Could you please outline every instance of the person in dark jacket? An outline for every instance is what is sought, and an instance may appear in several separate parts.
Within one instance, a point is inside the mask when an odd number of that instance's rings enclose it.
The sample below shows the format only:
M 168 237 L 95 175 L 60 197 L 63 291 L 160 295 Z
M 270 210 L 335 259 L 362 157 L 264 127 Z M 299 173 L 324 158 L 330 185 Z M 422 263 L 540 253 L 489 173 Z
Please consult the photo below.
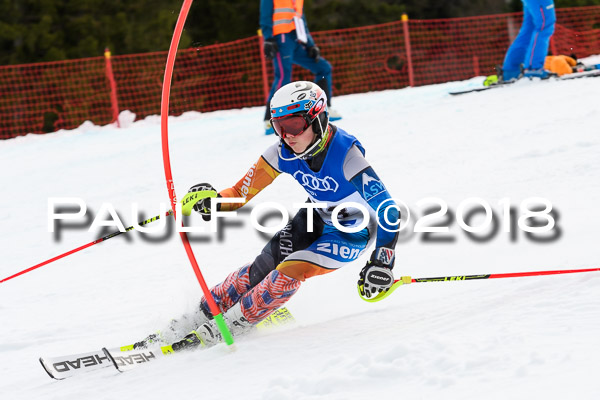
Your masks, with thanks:
M 332 85 L 332 65 L 321 56 L 319 47 L 315 43 L 308 29 L 305 17 L 303 13 L 303 0 L 260 0 L 260 25 L 264 39 L 264 56 L 273 61 L 274 73 L 274 80 L 268 97 L 264 120 L 265 124 L 265 134 L 274 134 L 270 120 L 270 101 L 276 91 L 283 86 L 291 82 L 293 63 L 311 71 L 315 76 L 314 80 L 325 92 L 328 99 L 329 115 L 331 121 L 342 119 L 337 111 L 331 109 Z

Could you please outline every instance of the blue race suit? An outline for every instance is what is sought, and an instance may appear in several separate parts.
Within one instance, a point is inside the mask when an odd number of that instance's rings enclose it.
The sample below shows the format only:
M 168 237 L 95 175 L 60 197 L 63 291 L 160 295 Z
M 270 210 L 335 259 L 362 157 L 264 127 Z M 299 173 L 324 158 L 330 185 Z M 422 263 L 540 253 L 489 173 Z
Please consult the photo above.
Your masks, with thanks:
M 520 75 L 520 65 L 523 64 L 525 69 L 539 69 L 543 68 L 545 58 L 548 52 L 549 42 L 554 30 L 556 20 L 555 9 L 553 0 L 522 0 L 524 4 L 524 12 L 523 23 L 518 35 L 507 51 L 504 61 L 503 68 L 503 77 L 505 81 L 516 78 Z

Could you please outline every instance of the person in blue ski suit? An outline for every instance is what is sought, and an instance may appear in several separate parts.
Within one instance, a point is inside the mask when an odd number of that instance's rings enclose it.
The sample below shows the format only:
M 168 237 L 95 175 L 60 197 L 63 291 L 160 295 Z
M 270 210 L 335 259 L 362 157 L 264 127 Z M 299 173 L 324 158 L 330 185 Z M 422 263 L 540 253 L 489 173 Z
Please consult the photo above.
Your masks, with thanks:
M 270 102 L 275 92 L 283 86 L 291 82 L 292 66 L 296 64 L 311 71 L 315 76 L 314 80 L 327 94 L 330 119 L 333 121 L 341 118 L 337 112 L 331 109 L 332 85 L 332 66 L 325 58 L 321 57 L 320 50 L 314 41 L 308 29 L 305 16 L 303 12 L 303 0 L 260 0 L 260 17 L 259 21 L 264 39 L 264 56 L 273 61 L 274 73 L 274 80 L 267 100 L 264 120 L 265 124 L 266 134 L 274 133 L 270 124 Z M 301 27 L 297 30 L 296 23 L 302 23 Z M 305 31 L 305 39 L 301 34 Z
M 230 273 L 222 282 L 211 289 L 211 293 L 233 335 L 238 336 L 247 332 L 279 308 L 295 294 L 306 279 L 333 272 L 358 260 L 370 246 L 376 245 L 368 261 L 359 274 L 358 289 L 363 296 L 370 297 L 389 290 L 394 282 L 392 270 L 395 262 L 395 252 L 400 222 L 400 211 L 384 184 L 365 157 L 365 149 L 356 137 L 329 123 L 326 96 L 323 90 L 314 82 L 300 81 L 285 85 L 274 94 L 271 103 L 271 120 L 279 140 L 267 148 L 239 182 L 218 192 L 208 182 L 193 186 L 182 200 L 182 213 L 187 216 L 193 211 L 200 213 L 204 219 L 211 218 L 212 198 L 221 197 L 217 211 L 232 211 L 244 205 L 239 203 L 227 203 L 227 198 L 245 197 L 246 203 L 283 174 L 291 175 L 308 194 L 307 207 L 301 209 L 285 227 L 276 234 L 253 260 Z M 178 326 L 172 325 L 170 330 L 184 332 L 183 324 L 195 329 L 172 347 L 179 348 L 211 346 L 223 340 L 209 309 L 207 301 L 203 298 L 195 314 L 181 319 Z
M 523 76 L 528 77 L 548 78 L 550 72 L 544 69 L 544 62 L 547 55 L 550 39 L 554 31 L 556 19 L 554 1 L 552 0 L 522 0 L 524 4 L 524 11 L 523 22 L 518 35 L 507 51 L 502 68 L 502 80 L 507 81 L 517 79 L 521 77 L 521 64 L 524 67 Z

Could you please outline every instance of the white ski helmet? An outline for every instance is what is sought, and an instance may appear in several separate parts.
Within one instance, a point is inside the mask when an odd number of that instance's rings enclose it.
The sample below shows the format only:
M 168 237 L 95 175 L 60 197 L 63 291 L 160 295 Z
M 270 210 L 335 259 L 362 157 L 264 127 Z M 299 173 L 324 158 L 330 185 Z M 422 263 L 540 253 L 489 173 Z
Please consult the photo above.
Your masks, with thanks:
M 315 83 L 306 81 L 296 81 L 288 84 L 277 90 L 271 100 L 270 105 L 271 119 L 273 127 L 277 125 L 274 121 L 295 114 L 303 115 L 306 121 L 305 130 L 311 123 L 315 132 L 321 139 L 327 129 L 329 120 L 327 106 L 327 97 L 324 90 Z M 275 129 L 276 133 L 282 134 Z

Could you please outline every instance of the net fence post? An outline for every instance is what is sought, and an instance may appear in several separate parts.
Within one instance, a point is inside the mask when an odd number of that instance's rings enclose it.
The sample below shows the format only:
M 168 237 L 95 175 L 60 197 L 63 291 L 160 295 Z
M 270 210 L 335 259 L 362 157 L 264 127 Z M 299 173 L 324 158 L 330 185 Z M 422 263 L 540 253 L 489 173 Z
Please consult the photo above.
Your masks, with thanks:
M 401 18 L 403 26 L 404 39 L 408 66 L 409 85 L 413 87 L 415 86 L 414 81 L 414 75 L 412 59 L 411 45 L 410 40 L 410 36 L 408 24 L 408 14 L 404 13 Z
M 111 54 L 109 48 L 105 48 L 105 53 L 104 51 L 106 70 L 106 75 L 109 81 L 110 87 L 110 91 L 111 107 L 113 120 L 112 122 L 116 121 L 117 127 L 121 128 L 120 127 L 119 118 L 119 110 L 117 96 L 117 86 L 115 81 L 112 67 Z

